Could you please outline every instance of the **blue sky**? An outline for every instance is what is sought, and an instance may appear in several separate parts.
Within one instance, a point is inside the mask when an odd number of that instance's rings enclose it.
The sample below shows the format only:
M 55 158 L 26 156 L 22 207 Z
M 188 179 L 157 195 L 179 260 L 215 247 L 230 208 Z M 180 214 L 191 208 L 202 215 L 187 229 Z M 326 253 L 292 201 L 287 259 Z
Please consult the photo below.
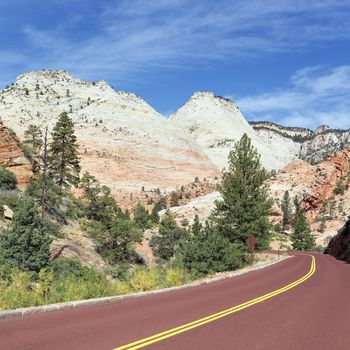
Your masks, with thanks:
M 324 123 L 336 128 L 350 128 L 350 0 L 292 0 L 252 0 L 246 1 L 212 0 L 47 0 L 0 0 L 0 86 L 4 86 L 13 81 L 21 73 L 37 69 L 65 69 L 80 78 L 90 80 L 106 79 L 115 89 L 136 92 L 161 113 L 169 114 L 185 103 L 194 91 L 212 91 L 216 94 L 229 97 L 235 100 L 246 117 L 251 120 L 268 120 L 288 125 L 304 126 L 313 128 Z

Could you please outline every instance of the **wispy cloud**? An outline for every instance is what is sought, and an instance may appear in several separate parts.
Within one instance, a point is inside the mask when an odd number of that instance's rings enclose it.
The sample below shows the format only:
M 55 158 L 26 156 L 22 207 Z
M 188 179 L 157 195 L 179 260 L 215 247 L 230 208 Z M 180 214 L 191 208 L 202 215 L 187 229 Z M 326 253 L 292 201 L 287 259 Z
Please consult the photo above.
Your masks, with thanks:
M 350 39 L 350 23 L 348 19 L 350 3 L 336 0 L 287 0 L 283 1 L 267 0 L 236 1 L 226 0 L 211 1 L 163 0 L 118 0 L 101 1 L 102 5 L 96 13 L 91 23 L 85 23 L 85 27 L 94 26 L 88 35 L 76 35 L 74 24 L 67 18 L 58 26 L 41 29 L 33 25 L 24 25 L 22 30 L 27 46 L 27 56 L 23 60 L 23 67 L 27 70 L 41 68 L 65 68 L 80 76 L 90 79 L 102 78 L 110 80 L 119 80 L 131 79 L 141 73 L 150 77 L 153 71 L 171 68 L 191 69 L 201 64 L 228 60 L 249 59 L 277 52 L 286 52 L 298 49 L 306 49 L 310 43 L 321 44 L 336 39 Z
M 282 89 L 256 95 L 243 97 L 236 99 L 242 111 L 250 119 L 259 120 L 268 120 L 291 126 L 301 126 L 314 128 L 322 124 L 326 124 L 334 128 L 350 128 L 350 65 L 333 68 L 319 66 L 315 67 L 307 67 L 298 71 L 291 77 L 289 87 Z

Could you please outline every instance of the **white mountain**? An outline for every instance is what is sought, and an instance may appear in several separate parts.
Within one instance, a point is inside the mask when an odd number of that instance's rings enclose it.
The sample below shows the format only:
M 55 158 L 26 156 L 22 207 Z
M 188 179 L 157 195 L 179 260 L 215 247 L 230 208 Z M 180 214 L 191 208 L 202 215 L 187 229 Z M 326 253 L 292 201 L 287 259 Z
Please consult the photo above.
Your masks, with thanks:
M 288 140 L 285 142 L 281 140 L 282 144 L 277 147 L 274 142 L 269 143 L 259 136 L 253 128 L 244 117 L 234 102 L 229 99 L 217 96 L 210 92 L 196 92 L 189 100 L 189 101 L 173 114 L 170 119 L 174 124 L 182 128 L 200 145 L 214 164 L 221 168 L 226 167 L 228 154 L 234 145 L 242 136 L 245 132 L 251 139 L 253 144 L 257 149 L 260 154 L 263 165 L 268 169 L 279 169 L 296 157 L 295 147 Z
M 117 189 L 140 190 L 143 185 L 148 189 L 159 187 L 170 190 L 180 184 L 186 184 L 198 176 L 211 178 L 219 174 L 217 167 L 211 162 L 196 142 L 180 128 L 170 122 L 139 97 L 134 94 L 114 90 L 105 81 L 89 82 L 80 80 L 63 71 L 37 71 L 20 75 L 14 84 L 0 91 L 0 116 L 4 124 L 10 127 L 22 138 L 28 125 L 33 124 L 52 127 L 61 112 L 67 111 L 76 125 L 76 134 L 80 144 L 80 150 L 83 169 L 95 174 L 101 182 Z

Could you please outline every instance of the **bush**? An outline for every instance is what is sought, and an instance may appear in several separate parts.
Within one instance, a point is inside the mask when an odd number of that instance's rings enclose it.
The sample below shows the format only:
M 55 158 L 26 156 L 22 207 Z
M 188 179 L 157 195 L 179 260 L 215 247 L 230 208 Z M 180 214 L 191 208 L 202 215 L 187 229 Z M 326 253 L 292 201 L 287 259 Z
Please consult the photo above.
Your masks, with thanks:
M 230 243 L 229 239 L 223 236 L 212 227 L 206 226 L 199 234 L 193 235 L 189 241 L 183 245 L 182 250 L 179 255 L 179 260 L 188 271 L 195 276 L 201 276 L 218 272 L 234 270 L 242 266 L 246 261 L 246 257 L 245 246 L 240 243 Z
M 50 254 L 50 245 L 52 241 L 51 235 L 52 233 L 52 227 L 50 223 L 42 220 L 38 213 L 37 208 L 34 202 L 31 198 L 24 196 L 20 201 L 17 209 L 14 214 L 11 224 L 8 229 L 0 230 L 0 264 L 8 263 L 12 266 L 27 271 L 33 271 L 37 272 L 48 265 Z
M 12 172 L 1 166 L 0 167 L 0 189 L 3 190 L 13 190 L 15 189 L 17 185 L 17 181 L 16 176 Z
M 138 292 L 148 291 L 161 288 L 161 280 L 159 270 L 161 268 L 156 268 L 148 269 L 144 267 L 137 267 L 132 271 L 128 281 L 132 289 Z

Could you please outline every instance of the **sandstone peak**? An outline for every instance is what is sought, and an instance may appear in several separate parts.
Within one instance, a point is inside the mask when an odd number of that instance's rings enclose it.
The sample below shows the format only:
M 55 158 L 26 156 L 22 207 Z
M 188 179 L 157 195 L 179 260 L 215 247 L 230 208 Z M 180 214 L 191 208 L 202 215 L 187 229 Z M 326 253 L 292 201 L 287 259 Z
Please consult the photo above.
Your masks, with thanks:
M 183 129 L 193 137 L 205 151 L 208 156 L 219 168 L 226 167 L 228 154 L 234 145 L 242 136 L 245 132 L 251 139 L 253 144 L 261 155 L 264 166 L 269 169 L 275 168 L 279 168 L 286 164 L 291 160 L 291 156 L 296 156 L 296 152 L 281 152 L 278 148 L 271 150 L 272 147 L 260 138 L 233 101 L 227 98 L 216 96 L 210 92 L 196 92 L 189 100 L 170 117 L 170 121 Z
M 330 129 L 330 127 L 326 125 L 322 125 L 320 126 L 315 130 L 315 134 L 318 135 L 325 132 L 325 131 Z

